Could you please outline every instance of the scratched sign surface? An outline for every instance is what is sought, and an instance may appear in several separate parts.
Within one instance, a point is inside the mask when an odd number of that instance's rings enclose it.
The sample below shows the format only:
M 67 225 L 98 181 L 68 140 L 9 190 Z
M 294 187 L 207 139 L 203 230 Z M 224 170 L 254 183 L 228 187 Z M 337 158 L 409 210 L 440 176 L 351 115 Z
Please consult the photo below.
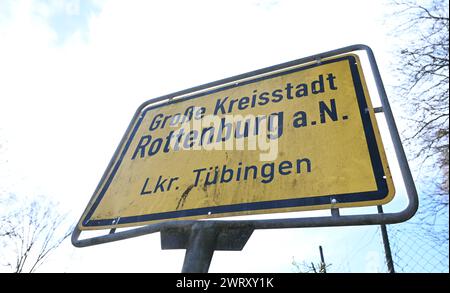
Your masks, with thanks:
M 394 197 L 394 187 L 359 61 L 356 55 L 350 54 L 245 79 L 237 83 L 227 84 L 201 92 L 146 106 L 132 123 L 131 129 L 87 207 L 79 223 L 79 228 L 83 230 L 141 225 L 163 220 L 196 219 L 240 215 L 308 210 L 330 208 L 332 200 L 337 208 L 385 204 Z

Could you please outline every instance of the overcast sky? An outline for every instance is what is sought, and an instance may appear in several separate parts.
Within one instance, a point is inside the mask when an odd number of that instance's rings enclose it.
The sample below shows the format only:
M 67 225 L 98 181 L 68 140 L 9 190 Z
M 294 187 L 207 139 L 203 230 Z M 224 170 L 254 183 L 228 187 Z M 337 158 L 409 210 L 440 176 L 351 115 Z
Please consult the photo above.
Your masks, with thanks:
M 353 44 L 362 43 L 371 46 L 378 60 L 382 76 L 389 86 L 396 82 L 391 72 L 397 40 L 389 36 L 390 25 L 385 13 L 389 10 L 384 1 L 292 1 L 262 0 L 240 1 L 178 1 L 26 0 L 22 1 L 0 0 L 0 191 L 4 194 L 13 193 L 20 197 L 46 195 L 60 202 L 62 211 L 70 212 L 75 221 L 81 215 L 137 107 L 147 99 L 208 82 L 268 66 Z M 256 231 L 242 252 L 218 252 L 214 256 L 210 271 L 271 272 L 293 272 L 292 259 L 318 262 L 318 246 L 322 245 L 334 271 L 385 271 L 380 235 L 378 227 L 350 227 L 345 228 L 295 229 L 279 231 Z M 179 272 L 185 251 L 160 251 L 159 233 L 147 236 L 89 248 L 75 249 L 68 241 L 41 267 L 41 271 L 87 272 L 106 271 Z M 404 189 L 394 160 L 386 129 L 381 127 L 390 162 L 398 196 L 386 209 L 399 210 L 405 205 Z M 376 106 L 377 97 L 372 94 Z

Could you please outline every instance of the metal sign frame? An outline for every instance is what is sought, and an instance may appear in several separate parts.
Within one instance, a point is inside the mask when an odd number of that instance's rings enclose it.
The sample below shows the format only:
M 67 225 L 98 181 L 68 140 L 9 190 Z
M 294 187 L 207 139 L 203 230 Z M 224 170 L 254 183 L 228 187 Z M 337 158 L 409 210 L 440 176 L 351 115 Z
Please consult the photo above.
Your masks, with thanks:
M 376 113 L 384 113 L 407 193 L 408 204 L 404 210 L 394 213 L 365 214 L 341 216 L 338 209 L 331 209 L 331 216 L 256 220 L 181 220 L 162 222 L 118 232 L 115 232 L 115 228 L 111 229 L 109 234 L 85 239 L 80 239 L 81 230 L 76 226 L 72 234 L 71 243 L 77 247 L 84 247 L 121 240 L 157 232 L 161 232 L 161 244 L 163 249 L 177 249 L 186 248 L 187 250 L 183 271 L 207 271 L 214 250 L 241 250 L 255 229 L 267 229 L 319 227 L 391 224 L 407 221 L 415 214 L 418 208 L 418 195 L 386 93 L 372 49 L 366 45 L 357 44 L 265 68 L 198 86 L 146 101 L 137 109 L 94 194 L 98 191 L 120 153 L 120 149 L 127 139 L 143 109 L 152 104 L 169 101 L 175 98 L 223 85 L 229 83 L 235 83 L 253 76 L 264 74 L 311 62 L 320 62 L 322 59 L 356 51 L 366 51 L 382 106 L 374 109 Z M 205 240 L 211 240 L 206 242 L 212 245 L 205 245 Z

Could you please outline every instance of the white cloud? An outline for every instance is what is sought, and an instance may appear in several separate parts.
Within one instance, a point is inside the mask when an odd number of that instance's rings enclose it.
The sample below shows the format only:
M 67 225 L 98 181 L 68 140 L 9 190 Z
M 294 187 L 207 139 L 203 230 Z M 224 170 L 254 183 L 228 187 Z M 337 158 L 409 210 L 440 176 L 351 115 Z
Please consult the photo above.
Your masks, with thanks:
M 5 157 L 9 160 L 0 171 L 0 175 L 8 191 L 19 194 L 47 194 L 56 198 L 78 216 L 84 208 L 138 105 L 147 99 L 229 76 L 355 43 L 365 43 L 371 45 L 378 56 L 387 56 L 384 50 L 384 33 L 376 20 L 383 14 L 381 5 L 375 1 L 222 1 L 97 1 L 101 11 L 89 19 L 85 39 L 80 31 L 70 35 L 61 46 L 54 45 L 57 36 L 47 19 L 55 8 L 35 1 L 6 1 L 10 8 L 10 16 L 0 20 L 0 117 L 1 143 L 6 145 Z M 76 249 L 68 247 L 74 265 L 63 268 L 69 271 L 95 270 L 116 271 L 131 270 L 178 271 L 184 252 L 159 251 L 159 235 L 92 248 Z M 301 251 L 316 251 L 316 245 L 309 242 L 313 234 L 308 230 L 296 230 L 304 239 L 290 242 L 285 239 L 281 248 L 283 259 L 271 249 L 281 243 L 273 243 L 267 233 L 257 233 L 251 238 L 260 239 L 261 243 L 249 245 L 258 252 L 248 253 L 255 265 L 262 256 L 268 257 L 266 264 L 276 263 L 280 270 L 289 271 L 291 258 Z M 237 260 L 241 253 L 218 253 L 212 269 L 220 271 L 222 263 L 229 257 Z M 52 260 L 46 270 L 60 270 L 59 261 Z M 250 270 L 271 270 L 269 266 L 249 265 Z M 281 239 L 290 235 L 290 233 L 277 232 Z M 233 263 L 225 263 L 223 267 L 232 269 Z M 136 256 L 131 251 L 142 251 Z M 387 62 L 380 62 L 384 69 Z M 122 262 L 120 266 L 109 265 Z

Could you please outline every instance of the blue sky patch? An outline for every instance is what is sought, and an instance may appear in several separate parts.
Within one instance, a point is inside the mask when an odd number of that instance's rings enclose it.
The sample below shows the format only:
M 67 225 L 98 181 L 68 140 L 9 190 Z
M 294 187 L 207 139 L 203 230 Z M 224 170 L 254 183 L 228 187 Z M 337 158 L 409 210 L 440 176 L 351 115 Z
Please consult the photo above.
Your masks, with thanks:
M 88 26 L 90 17 L 100 12 L 100 8 L 91 0 L 37 0 L 37 5 L 42 5 L 48 8 L 48 14 L 47 16 L 49 25 L 55 32 L 57 37 L 56 42 L 59 45 L 63 43 L 72 35 L 77 32 L 79 32 L 84 40 L 87 36 Z

